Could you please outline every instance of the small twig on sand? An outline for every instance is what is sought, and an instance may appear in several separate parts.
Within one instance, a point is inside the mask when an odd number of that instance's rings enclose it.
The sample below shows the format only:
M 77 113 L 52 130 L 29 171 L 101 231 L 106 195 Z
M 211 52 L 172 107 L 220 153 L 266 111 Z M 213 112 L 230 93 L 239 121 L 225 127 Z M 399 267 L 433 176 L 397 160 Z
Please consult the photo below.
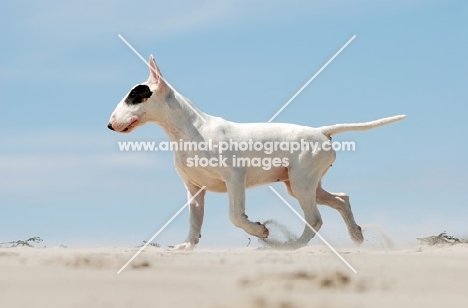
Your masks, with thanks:
M 150 246 L 159 248 L 160 246 L 160 244 L 151 242 L 147 245 Z M 148 241 L 143 241 L 144 244 L 142 245 L 136 247 L 141 247 L 145 245 L 147 242 Z
M 33 247 L 30 243 L 31 242 L 38 243 L 44 241 L 39 237 L 34 237 L 24 240 L 20 240 L 9 242 L 0 243 L 0 245 L 6 244 L 10 244 L 11 246 L 9 247 L 16 247 L 20 246 Z
M 247 243 L 246 247 L 250 247 L 249 246 L 251 243 L 251 238 L 246 236 L 248 240 L 248 245 Z
M 468 243 L 468 240 L 462 239 L 461 240 L 452 236 L 447 235 L 445 231 L 443 232 L 437 236 L 432 236 L 424 238 L 417 238 L 421 243 L 425 244 L 430 245 L 430 246 L 439 244 L 446 245 L 452 245 L 462 243 Z

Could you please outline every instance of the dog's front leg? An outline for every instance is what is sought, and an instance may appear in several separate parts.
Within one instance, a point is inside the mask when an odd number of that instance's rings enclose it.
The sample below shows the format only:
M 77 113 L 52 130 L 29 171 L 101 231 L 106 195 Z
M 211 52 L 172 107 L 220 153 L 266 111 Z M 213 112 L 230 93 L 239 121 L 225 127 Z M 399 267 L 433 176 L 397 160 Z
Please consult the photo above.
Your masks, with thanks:
M 229 199 L 229 216 L 232 223 L 237 227 L 242 228 L 246 232 L 251 235 L 255 236 L 259 238 L 267 238 L 269 234 L 268 229 L 264 225 L 259 222 L 254 223 L 250 221 L 245 213 L 245 175 L 238 174 L 226 181 L 227 190 Z
M 198 244 L 199 240 L 201 237 L 201 228 L 203 223 L 204 211 L 204 199 L 206 191 L 204 190 L 200 191 L 201 188 L 194 185 L 190 183 L 186 183 L 186 185 L 188 200 L 192 199 L 193 196 L 199 192 L 199 194 L 190 202 L 189 207 L 190 212 L 189 229 L 189 233 L 187 238 L 185 242 L 174 247 L 174 250 L 190 250 L 194 249 L 196 244 Z

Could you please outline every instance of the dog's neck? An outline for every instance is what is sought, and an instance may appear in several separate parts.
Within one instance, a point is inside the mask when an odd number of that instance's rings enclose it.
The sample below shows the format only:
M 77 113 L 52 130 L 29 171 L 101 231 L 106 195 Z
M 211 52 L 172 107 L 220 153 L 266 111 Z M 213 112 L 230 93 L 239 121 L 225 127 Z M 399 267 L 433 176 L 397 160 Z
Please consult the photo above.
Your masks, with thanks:
M 155 121 L 166 133 L 171 141 L 188 140 L 192 140 L 194 141 L 203 139 L 200 133 L 200 130 L 205 121 L 203 119 L 207 120 L 210 116 L 200 111 L 191 101 L 177 93 L 170 91 L 165 100 L 165 109 L 164 116 L 156 121 Z

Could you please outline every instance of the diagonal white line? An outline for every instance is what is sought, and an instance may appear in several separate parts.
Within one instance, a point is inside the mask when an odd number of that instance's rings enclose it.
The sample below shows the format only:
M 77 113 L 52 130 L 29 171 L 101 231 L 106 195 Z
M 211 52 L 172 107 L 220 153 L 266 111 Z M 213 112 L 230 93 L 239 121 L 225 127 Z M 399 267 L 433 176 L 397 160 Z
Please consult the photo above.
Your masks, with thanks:
M 305 224 L 323 241 L 335 254 L 336 255 L 356 274 L 357 272 L 340 254 L 315 230 L 295 209 L 272 187 L 272 186 L 269 186 L 270 189 L 288 206 Z
M 188 205 L 202 190 L 206 188 L 206 186 L 203 186 L 200 190 L 187 201 L 169 220 L 144 244 L 139 250 L 117 273 L 118 274 L 119 274 L 137 257 L 154 239 L 172 222 Z
M 310 78 L 288 101 L 276 112 L 274 116 L 271 117 L 268 121 L 268 122 L 272 122 L 295 98 L 320 74 L 342 51 L 353 41 L 356 36 L 357 35 L 352 35 L 354 36 L 350 39 L 349 39 L 347 43 L 336 52 L 333 57 L 324 64 L 317 73 Z
M 119 34 L 118 35 L 118 36 L 135 54 L 160 78 L 173 90 L 175 94 L 179 96 L 190 109 L 204 122 L 206 122 L 206 119 L 188 102 L 181 94 L 176 91 L 174 87 L 173 87 L 165 80 L 163 76 L 162 76 L 153 68 L 150 65 L 141 55 L 138 51 L 136 51 L 132 45 Z

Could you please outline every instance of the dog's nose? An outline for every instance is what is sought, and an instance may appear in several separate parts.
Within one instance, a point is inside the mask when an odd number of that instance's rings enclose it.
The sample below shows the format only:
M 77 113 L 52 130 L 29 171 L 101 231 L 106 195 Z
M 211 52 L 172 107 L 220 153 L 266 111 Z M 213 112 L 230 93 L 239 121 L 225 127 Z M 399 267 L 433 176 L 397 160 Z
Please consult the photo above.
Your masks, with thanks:
M 109 123 L 107 127 L 111 130 L 113 130 L 114 132 L 114 130 L 111 123 Z

